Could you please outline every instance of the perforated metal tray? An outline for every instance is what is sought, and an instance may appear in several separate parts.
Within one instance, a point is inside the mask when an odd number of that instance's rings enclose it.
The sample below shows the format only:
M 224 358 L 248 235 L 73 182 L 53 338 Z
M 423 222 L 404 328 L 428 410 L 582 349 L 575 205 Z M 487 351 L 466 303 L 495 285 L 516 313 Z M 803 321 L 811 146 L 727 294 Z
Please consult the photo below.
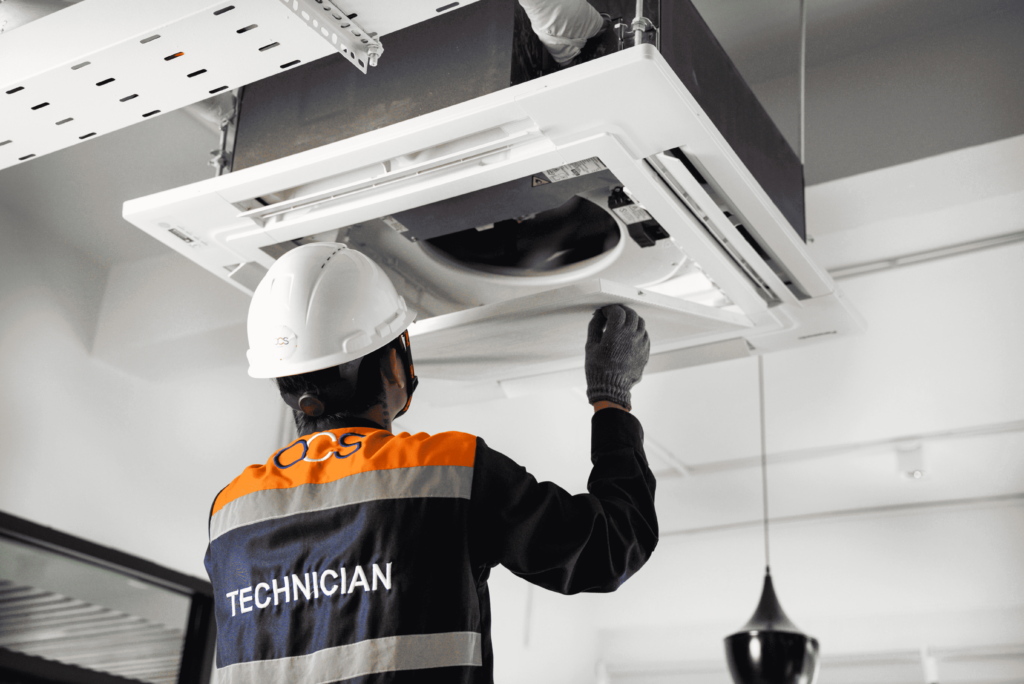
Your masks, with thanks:
M 340 51 L 345 41 L 334 42 L 324 23 L 305 18 L 297 0 L 173 0 L 89 0 L 61 10 L 0 36 L 0 170 L 174 110 Z M 358 19 L 363 30 L 382 36 L 473 2 L 447 3 L 442 0 L 339 0 L 336 4 Z

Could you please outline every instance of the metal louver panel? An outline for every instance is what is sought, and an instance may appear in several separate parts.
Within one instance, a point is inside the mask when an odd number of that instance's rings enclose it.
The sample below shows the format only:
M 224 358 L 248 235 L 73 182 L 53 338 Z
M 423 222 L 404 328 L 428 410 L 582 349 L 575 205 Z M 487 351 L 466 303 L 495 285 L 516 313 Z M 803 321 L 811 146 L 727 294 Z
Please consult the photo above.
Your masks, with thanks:
M 52 592 L 0 579 L 0 649 L 6 649 L 125 678 L 155 684 L 172 684 L 177 681 L 184 642 L 184 631 L 98 605 Z
M 132 555 L 0 512 L 0 681 L 4 684 L 39 684 L 63 682 L 82 684 L 116 684 L 123 682 L 209 684 L 214 646 L 211 585 Z

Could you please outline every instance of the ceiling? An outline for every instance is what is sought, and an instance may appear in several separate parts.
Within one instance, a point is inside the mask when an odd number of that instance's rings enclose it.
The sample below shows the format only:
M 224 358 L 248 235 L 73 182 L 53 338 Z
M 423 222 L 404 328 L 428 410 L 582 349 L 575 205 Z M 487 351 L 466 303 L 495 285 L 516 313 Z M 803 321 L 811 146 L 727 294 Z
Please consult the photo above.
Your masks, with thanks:
M 1015 66 L 1024 63 L 1024 3 L 1012 0 L 813 0 L 808 2 L 807 183 L 811 185 L 1024 133 L 1024 82 Z M 23 217 L 26 223 L 77 249 L 101 266 L 161 254 L 164 248 L 120 218 L 120 206 L 127 200 L 213 176 L 207 162 L 218 141 L 215 133 L 184 111 L 172 112 L 61 151 L 0 171 L 0 205 Z M 796 76 L 799 17 L 797 0 L 697 0 L 696 5 L 794 148 L 798 137 Z M 27 3 L 7 1 L 0 8 L 10 14 L 47 11 L 70 2 Z

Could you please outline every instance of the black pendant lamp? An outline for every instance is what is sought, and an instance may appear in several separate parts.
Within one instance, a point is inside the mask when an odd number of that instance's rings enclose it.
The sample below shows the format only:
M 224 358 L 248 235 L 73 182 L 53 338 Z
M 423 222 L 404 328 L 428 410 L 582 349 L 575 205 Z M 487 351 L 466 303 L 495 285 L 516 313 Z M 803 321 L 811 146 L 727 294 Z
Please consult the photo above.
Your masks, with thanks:
M 768 515 L 763 357 L 758 356 L 760 408 L 761 458 L 766 573 L 760 601 L 751 619 L 736 633 L 725 638 L 726 658 L 735 684 L 814 684 L 817 677 L 819 646 L 817 640 L 804 634 L 786 616 L 776 596 L 770 572 L 768 525 Z

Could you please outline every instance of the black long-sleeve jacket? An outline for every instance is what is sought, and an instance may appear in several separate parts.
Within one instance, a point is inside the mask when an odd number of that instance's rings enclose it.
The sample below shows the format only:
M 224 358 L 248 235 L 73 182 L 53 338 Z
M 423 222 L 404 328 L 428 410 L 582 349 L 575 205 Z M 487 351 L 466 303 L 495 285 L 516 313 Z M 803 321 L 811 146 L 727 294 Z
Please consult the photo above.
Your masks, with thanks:
M 592 469 L 587 493 L 573 496 L 553 483 L 540 483 L 509 458 L 489 448 L 482 439 L 462 433 L 395 435 L 370 424 L 347 425 L 300 438 L 272 456 L 265 465 L 249 467 L 219 494 L 212 509 L 206 565 L 214 587 L 218 634 L 217 668 L 220 682 L 400 682 L 490 683 L 493 669 L 487 577 L 498 563 L 532 583 L 562 593 L 613 591 L 643 566 L 658 541 L 654 502 L 655 481 L 644 456 L 640 421 L 622 410 L 604 409 L 592 417 Z

